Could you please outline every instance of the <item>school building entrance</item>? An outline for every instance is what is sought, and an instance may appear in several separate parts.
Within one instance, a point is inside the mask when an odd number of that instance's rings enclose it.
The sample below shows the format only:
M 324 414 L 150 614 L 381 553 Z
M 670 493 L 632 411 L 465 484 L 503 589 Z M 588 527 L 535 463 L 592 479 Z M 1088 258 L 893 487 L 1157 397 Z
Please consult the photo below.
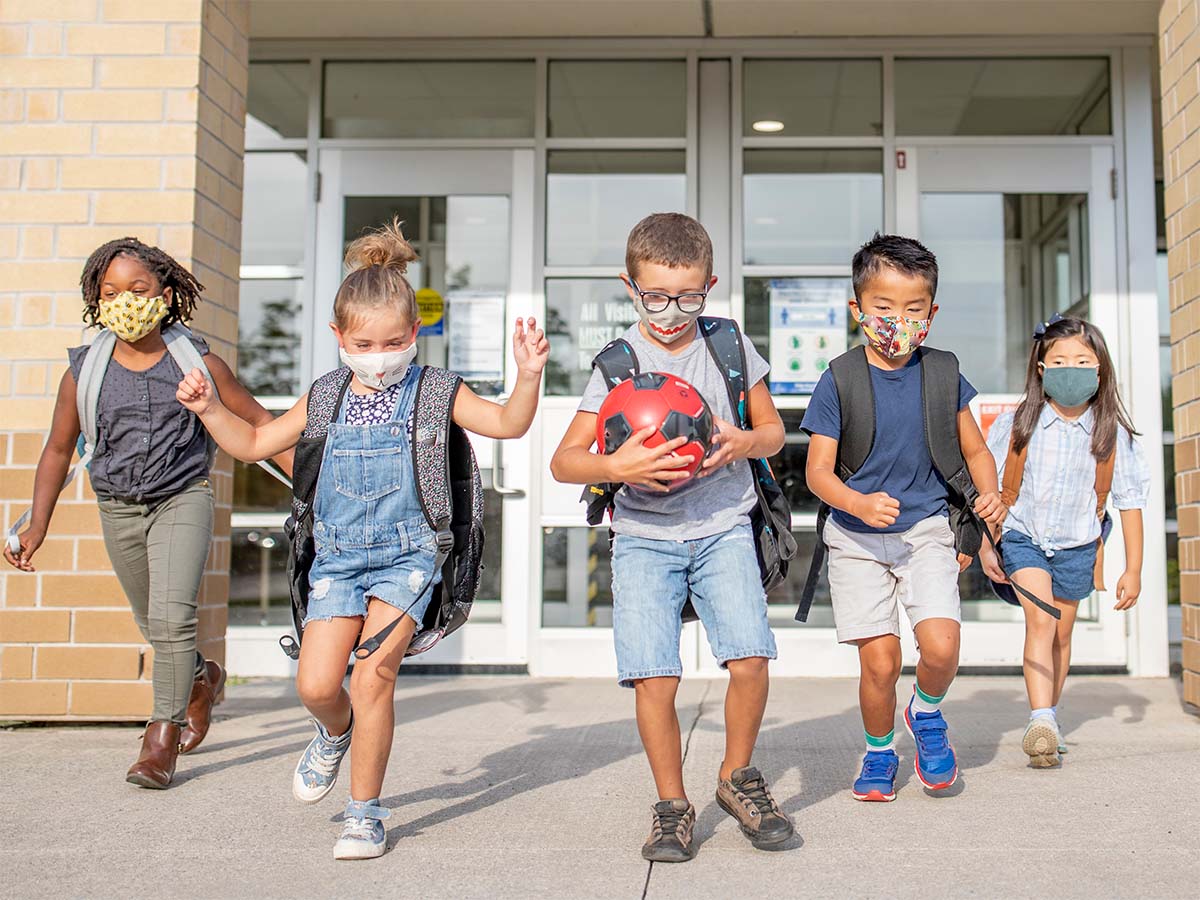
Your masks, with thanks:
M 697 216 L 713 237 L 718 278 L 709 311 L 738 318 L 772 368 L 769 383 L 787 429 L 787 445 L 771 462 L 791 501 L 800 553 L 789 581 L 768 598 L 779 647 L 776 675 L 855 674 L 855 654 L 836 644 L 824 578 L 808 625 L 792 621 L 815 538 L 816 501 L 804 485 L 807 440 L 798 427 L 813 385 L 829 358 L 860 340 L 846 315 L 851 254 L 877 230 L 916 235 L 938 255 L 942 271 L 932 345 L 955 351 L 981 395 L 973 407 L 984 426 L 1019 395 L 1033 327 L 1057 311 L 1087 316 L 1104 330 L 1114 354 L 1123 395 L 1151 458 L 1154 482 L 1147 517 L 1143 599 L 1131 615 L 1113 612 L 1111 595 L 1084 600 L 1073 646 L 1075 666 L 1152 675 L 1167 673 L 1168 553 L 1175 522 L 1163 487 L 1170 482 L 1169 368 L 1163 239 L 1156 229 L 1156 91 L 1152 4 L 1112 4 L 1079 35 L 1068 3 L 1049 3 L 1019 31 L 1055 37 L 1014 37 L 1002 3 L 843 4 L 873 7 L 872 35 L 921 33 L 913 38 L 832 36 L 855 33 L 864 20 L 824 4 L 689 2 L 656 4 L 572 4 L 574 21 L 532 21 L 519 3 L 447 4 L 446 21 L 403 16 L 408 4 L 306 3 L 303 17 L 271 16 L 272 2 L 252 6 L 239 317 L 239 374 L 269 408 L 286 410 L 316 376 L 338 364 L 328 323 L 345 245 L 365 228 L 399 216 L 422 259 L 411 271 L 422 312 L 421 360 L 457 370 L 481 393 L 501 398 L 516 379 L 507 337 L 515 316 L 536 315 L 553 342 L 539 417 L 524 441 L 474 441 L 488 491 L 484 583 L 470 624 L 416 663 L 502 667 L 544 676 L 613 676 L 608 530 L 585 526 L 579 488 L 553 482 L 547 463 L 577 405 L 594 353 L 636 318 L 619 280 L 627 230 L 646 213 L 678 210 Z M 234 481 L 228 659 L 235 674 L 287 674 L 276 639 L 290 624 L 284 567 L 287 493 L 254 467 L 238 466 Z M 1022 663 L 1021 612 L 994 599 L 977 563 L 962 576 L 964 668 L 1013 669 Z M 684 670 L 696 674 L 718 673 L 698 624 L 684 627 Z M 1120 534 L 1107 544 L 1108 584 L 1123 570 Z M 899 7 L 927 7 L 919 19 L 904 18 Z

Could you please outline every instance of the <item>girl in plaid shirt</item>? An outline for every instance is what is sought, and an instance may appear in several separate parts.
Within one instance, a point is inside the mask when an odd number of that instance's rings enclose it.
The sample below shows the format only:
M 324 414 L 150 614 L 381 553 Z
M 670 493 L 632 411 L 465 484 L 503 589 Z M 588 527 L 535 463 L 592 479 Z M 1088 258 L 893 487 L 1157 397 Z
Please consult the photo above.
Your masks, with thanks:
M 1140 595 L 1143 548 L 1142 510 L 1147 504 L 1150 476 L 1144 453 L 1133 437 L 1137 434 L 1118 394 L 1115 371 L 1102 333 L 1083 319 L 1056 316 L 1036 331 L 1028 365 L 1024 397 L 1015 412 L 1002 415 L 993 425 L 987 440 L 998 467 L 1009 512 L 1003 526 L 999 557 L 986 545 L 980 555 L 985 573 L 996 582 L 1017 584 L 1058 609 L 1062 617 L 1057 621 L 1024 598 L 1019 598 L 1025 614 L 1024 675 L 1032 714 L 1021 744 L 1036 768 L 1058 766 L 1065 750 L 1057 720 L 1057 708 L 1069 667 L 1071 634 L 1080 602 L 1102 587 L 1103 541 L 1109 522 L 1105 504 L 1110 485 L 1113 505 L 1120 512 L 1127 567 L 1116 584 L 1116 610 L 1132 609 Z

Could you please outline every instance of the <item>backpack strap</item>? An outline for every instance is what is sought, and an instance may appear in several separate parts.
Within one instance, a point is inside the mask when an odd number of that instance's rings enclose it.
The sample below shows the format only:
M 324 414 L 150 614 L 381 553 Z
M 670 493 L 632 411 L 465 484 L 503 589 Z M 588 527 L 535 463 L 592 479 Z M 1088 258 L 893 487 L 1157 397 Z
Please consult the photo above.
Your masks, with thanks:
M 865 347 L 850 350 L 831 361 L 830 368 L 838 397 L 840 416 L 840 429 L 837 464 L 839 476 L 845 483 L 864 465 L 874 446 L 876 428 L 875 397 Z
M 451 528 L 452 514 L 451 479 L 449 441 L 455 398 L 463 381 L 461 377 L 444 369 L 425 365 L 421 370 L 414 400 L 412 452 L 417 495 L 427 522 L 436 534 L 436 554 L 431 574 L 413 601 L 414 606 L 432 587 L 437 572 L 441 571 L 454 548 L 454 536 Z M 374 653 L 400 622 L 398 618 L 371 637 L 361 642 L 354 652 L 357 659 L 365 659 Z
M 623 338 L 617 338 L 610 342 L 593 358 L 592 367 L 599 370 L 608 391 L 640 372 L 640 363 L 632 346 Z M 586 484 L 580 498 L 586 505 L 585 514 L 588 525 L 598 525 L 607 511 L 611 517 L 619 485 L 610 483 Z
M 1028 454 L 1028 441 L 1019 453 L 1015 448 L 1015 430 L 1011 436 L 1005 463 L 1005 471 L 1002 486 L 1002 500 L 1005 505 L 1010 508 L 1014 505 L 1019 496 L 1023 480 L 1023 476 Z
M 972 507 L 978 494 L 963 458 L 957 428 L 960 391 L 960 376 L 958 359 L 953 353 L 921 346 L 918 350 L 922 379 L 922 394 L 926 443 L 934 466 L 945 482 L 960 496 L 967 507 Z
M 1113 450 L 1105 460 L 1098 461 L 1096 466 L 1095 489 L 1097 497 L 1097 516 L 1101 521 L 1104 517 L 1108 498 L 1110 494 L 1114 477 L 1116 450 L 1115 445 Z
M 751 427 L 748 417 L 746 381 L 746 362 L 745 349 L 739 327 L 735 320 L 716 317 L 700 317 L 698 321 L 700 332 L 710 354 L 724 378 L 731 409 L 737 425 L 741 430 L 747 430 Z

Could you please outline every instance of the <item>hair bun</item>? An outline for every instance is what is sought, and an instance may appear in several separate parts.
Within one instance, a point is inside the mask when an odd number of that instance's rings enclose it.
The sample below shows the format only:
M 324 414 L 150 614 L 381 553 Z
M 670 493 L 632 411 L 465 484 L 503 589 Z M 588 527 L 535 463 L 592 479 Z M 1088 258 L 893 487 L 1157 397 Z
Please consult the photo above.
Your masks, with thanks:
M 406 272 L 409 263 L 420 258 L 403 235 L 401 221 L 396 216 L 391 222 L 370 231 L 353 241 L 347 248 L 344 260 L 347 267 L 352 270 L 374 267 L 394 270 L 402 274 Z

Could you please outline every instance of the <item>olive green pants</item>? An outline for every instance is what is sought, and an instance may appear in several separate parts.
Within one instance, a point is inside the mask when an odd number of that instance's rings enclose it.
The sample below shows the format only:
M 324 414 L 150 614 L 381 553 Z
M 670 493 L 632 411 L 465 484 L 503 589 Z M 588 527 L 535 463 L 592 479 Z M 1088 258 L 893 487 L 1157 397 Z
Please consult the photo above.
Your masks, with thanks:
M 153 676 L 153 720 L 184 724 L 192 684 L 203 659 L 197 652 L 197 598 L 212 537 L 213 521 L 213 498 L 209 482 L 202 479 L 169 498 L 143 503 L 101 498 L 99 508 L 105 544 L 115 572 L 130 603 L 137 626 L 154 651 Z

